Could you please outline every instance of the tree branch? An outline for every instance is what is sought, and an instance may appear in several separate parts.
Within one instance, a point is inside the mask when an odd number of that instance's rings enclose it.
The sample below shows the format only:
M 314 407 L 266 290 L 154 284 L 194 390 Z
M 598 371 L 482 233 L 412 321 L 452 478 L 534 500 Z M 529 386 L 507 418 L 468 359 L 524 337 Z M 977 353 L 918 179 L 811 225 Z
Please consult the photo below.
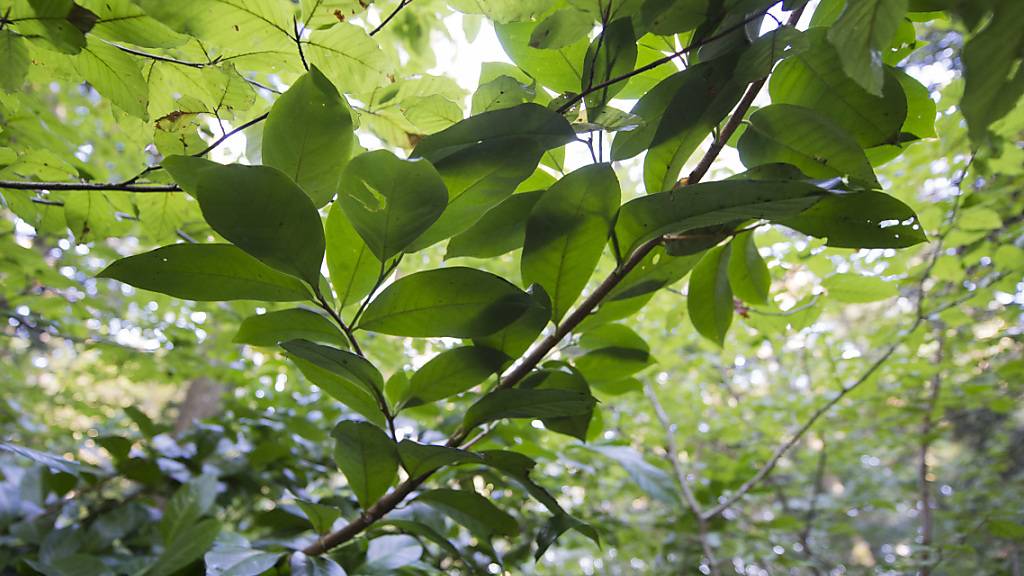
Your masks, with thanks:
M 698 536 L 712 576 L 719 576 L 718 562 L 708 538 L 707 523 L 704 519 L 702 509 L 693 492 L 678 456 L 679 449 L 675 439 L 675 427 L 650 384 L 644 384 L 644 393 L 650 402 L 655 412 L 657 418 L 664 430 L 667 454 L 667 458 L 673 470 L 685 502 L 693 514 L 698 524 Z
M 176 184 L 144 184 L 122 183 L 68 182 L 24 181 L 0 180 L 0 189 L 29 190 L 78 191 L 121 191 L 138 193 L 175 192 L 182 191 Z
M 930 576 L 932 572 L 932 553 L 930 549 L 933 544 L 933 522 L 930 473 L 928 461 L 929 452 L 932 440 L 931 435 L 934 427 L 933 414 L 937 405 L 941 386 L 942 366 L 945 341 L 941 326 L 939 326 L 937 342 L 938 346 L 933 361 L 938 370 L 930 382 L 930 391 L 921 425 L 919 459 L 919 494 L 921 518 L 920 536 L 922 563 L 919 572 L 919 576 Z
M 513 387 L 532 371 L 558 343 L 594 311 L 606 296 L 657 246 L 663 242 L 663 237 L 658 237 L 642 244 L 618 266 L 558 325 L 554 331 L 543 339 L 503 376 L 492 391 Z M 437 468 L 416 478 L 407 479 L 369 508 L 358 518 L 339 530 L 323 537 L 303 550 L 306 555 L 319 555 L 350 540 L 397 506 L 433 474 Z M 471 430 L 459 427 L 447 440 L 446 447 L 463 447 L 477 442 L 485 436 L 488 430 L 470 439 Z M 708 150 L 701 162 L 712 162 L 722 148 Z M 374 32 L 378 30 L 402 8 L 413 0 L 404 1 Z M 746 107 L 738 106 L 734 113 L 742 118 L 749 108 L 749 103 Z M 706 40 L 705 43 L 722 36 L 741 27 L 737 26 Z M 595 91 L 625 78 L 620 78 L 601 85 L 594 86 Z M 631 77 L 659 64 L 632 72 L 625 77 Z M 564 108 L 570 107 L 587 94 L 582 94 Z M 703 174 L 688 183 L 698 183 Z M 683 50 L 680 54 L 698 46 L 694 45 Z M 727 141 L 729 136 L 723 130 L 722 134 Z

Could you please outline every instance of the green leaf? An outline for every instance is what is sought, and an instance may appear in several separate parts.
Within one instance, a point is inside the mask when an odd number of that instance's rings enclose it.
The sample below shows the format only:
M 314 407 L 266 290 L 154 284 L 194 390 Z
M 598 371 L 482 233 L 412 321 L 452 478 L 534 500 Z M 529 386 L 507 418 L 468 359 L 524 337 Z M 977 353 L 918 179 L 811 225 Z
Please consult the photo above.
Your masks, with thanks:
M 530 46 L 535 29 L 539 26 L 539 22 L 516 22 L 505 24 L 494 24 L 495 31 L 502 48 L 515 64 L 541 84 L 559 93 L 577 91 L 581 83 L 583 63 L 589 42 L 585 35 L 568 45 L 555 49 L 540 49 Z
M 185 43 L 189 38 L 174 31 L 159 21 L 147 15 L 143 10 L 130 0 L 78 0 L 77 4 L 93 13 L 98 19 L 89 31 L 91 35 L 110 40 L 148 47 L 171 48 Z
M 147 112 L 149 93 L 147 85 L 137 61 L 127 54 L 108 44 L 95 40 L 90 40 L 72 60 L 74 67 L 83 79 L 89 82 L 98 92 L 127 113 L 144 120 L 148 118 Z
M 880 187 L 872 168 L 862 149 L 851 135 L 826 117 L 808 108 L 786 104 L 774 104 L 759 110 L 750 116 L 749 125 L 740 138 L 737 147 L 742 161 L 747 168 L 770 163 L 787 163 L 795 166 L 812 178 L 845 177 L 858 184 L 874 188 Z
M 275 101 L 264 126 L 262 140 L 262 156 L 264 164 L 277 168 L 289 176 L 310 196 L 315 206 L 321 207 L 329 202 L 340 189 L 342 172 L 351 156 L 355 140 L 350 109 L 333 84 L 314 66 Z
M 591 412 L 596 402 L 589 394 L 571 390 L 547 389 L 538 390 L 516 389 L 497 389 L 485 395 L 468 409 L 464 417 L 463 428 L 470 429 L 487 422 L 508 418 L 552 418 L 581 415 Z
M 503 74 L 494 79 L 486 82 L 481 82 L 477 90 L 473 94 L 471 106 L 471 113 L 475 115 L 487 111 L 508 108 L 533 100 L 535 96 L 535 90 L 532 84 L 524 84 L 515 78 Z
M 581 92 L 588 90 L 592 87 L 621 76 L 633 70 L 637 59 L 637 46 L 632 21 L 628 18 L 620 18 L 607 25 L 602 32 L 591 43 L 585 56 L 580 88 Z M 585 100 L 588 111 L 596 111 L 602 107 L 625 87 L 625 82 L 618 82 L 587 95 Z
M 391 62 L 377 43 L 360 27 L 347 23 L 336 23 L 332 27 L 314 30 L 304 42 L 304 52 L 310 64 L 319 68 L 330 81 L 343 92 L 366 95 L 387 82 L 387 76 L 392 70 Z
M 272 267 L 304 280 L 316 290 L 319 286 L 320 272 L 325 250 L 324 232 L 319 213 L 308 196 L 284 174 L 275 168 L 263 166 L 224 165 L 206 168 L 200 174 L 197 196 L 204 217 L 213 229 L 237 246 Z
M 453 237 L 447 245 L 445 259 L 466 256 L 480 258 L 493 258 L 522 247 L 525 239 L 527 218 L 533 207 L 542 196 L 543 191 L 534 191 L 514 194 L 484 214 L 482 218 L 465 231 Z
M 752 44 L 740 57 L 735 70 L 735 82 L 742 84 L 747 84 L 775 74 L 779 70 L 773 68 L 777 62 L 781 60 L 785 61 L 795 58 L 809 49 L 808 34 L 795 28 L 786 26 L 778 28 L 759 37 Z
M 506 536 L 515 536 L 519 531 L 519 527 L 515 519 L 507 513 L 499 509 L 487 499 L 475 492 L 461 490 L 437 489 L 422 493 L 414 500 L 432 507 L 468 529 L 479 538 L 486 541 L 496 534 Z
M 373 289 L 381 269 L 381 265 L 351 223 L 339 203 L 335 202 L 329 211 L 325 226 L 326 260 L 333 288 L 336 293 L 339 309 L 358 302 Z
M 678 257 L 670 255 L 664 246 L 658 246 L 651 251 L 630 273 L 626 278 L 622 281 L 609 293 L 606 302 L 627 299 L 651 293 L 671 285 L 685 276 L 699 260 L 700 256 L 696 254 Z
M 644 184 L 648 193 L 671 189 L 675 187 L 683 167 L 689 158 L 713 129 L 717 127 L 741 99 L 746 85 L 735 81 L 735 69 L 737 58 L 730 56 L 695 65 L 681 73 L 676 90 L 664 116 L 660 118 L 644 163 Z
M 994 13 L 988 24 L 964 45 L 962 56 L 964 71 L 965 87 L 960 107 L 968 125 L 970 138 L 976 144 L 986 141 L 989 131 L 989 126 L 1013 110 L 1024 91 L 1024 69 L 1021 65 L 1024 60 L 1024 35 L 1019 33 L 1024 25 L 1024 5 L 1014 0 L 1000 0 L 993 3 Z
M 694 269 L 690 277 L 687 296 L 687 307 L 692 324 L 702 336 L 717 343 L 722 346 L 733 318 L 733 293 L 730 287 L 728 268 L 731 250 L 729 245 L 714 247 L 706 253 Z
M 668 35 L 682 33 L 696 28 L 706 20 L 711 9 L 708 5 L 710 0 L 646 0 L 643 5 L 642 13 L 643 21 L 648 24 L 653 32 L 659 35 Z
M 520 385 L 523 389 L 532 390 L 563 390 L 577 393 L 586 397 L 590 397 L 590 387 L 580 372 L 567 365 L 559 365 L 555 363 L 545 365 L 547 369 L 532 372 Z M 574 437 L 582 441 L 586 441 L 587 430 L 593 416 L 593 405 L 589 410 L 568 416 L 543 418 L 542 422 L 547 429 Z
M 21 456 L 41 465 L 46 467 L 52 471 L 78 476 L 82 470 L 82 466 L 78 462 L 69 461 L 55 454 L 36 450 L 22 446 L 4 442 L 0 442 L 0 452 L 7 452 Z
M 24 39 L 9 30 L 0 30 L 0 88 L 9 93 L 16 93 L 21 89 L 29 70 L 29 52 Z
M 247 545 L 225 544 L 218 542 L 204 557 L 207 572 L 207 576 L 260 576 L 272 568 L 284 553 L 278 552 L 267 552 L 253 549 Z
M 199 519 L 209 511 L 213 504 L 217 493 L 217 482 L 214 476 L 204 475 L 195 478 L 181 486 L 169 500 L 164 509 L 162 519 L 160 523 L 160 531 L 164 541 L 168 543 L 186 534 L 190 531 Z
M 334 455 L 336 463 L 347 479 L 360 504 L 364 509 L 369 507 L 383 495 L 396 479 L 399 463 L 398 453 L 394 442 L 378 427 L 368 423 L 352 421 L 341 421 L 331 433 L 336 441 Z
M 840 302 L 849 303 L 865 303 L 888 299 L 898 295 L 898 284 L 891 282 L 887 282 L 877 277 L 860 275 L 848 273 L 834 275 L 827 278 L 822 282 L 822 286 L 827 290 L 830 297 Z
M 793 217 L 781 219 L 779 223 L 809 235 L 826 239 L 829 246 L 844 248 L 903 248 L 915 245 L 927 240 L 922 226 L 913 210 L 898 199 L 880 192 L 866 191 L 856 193 L 832 195 L 823 199 L 802 213 Z
M 556 11 L 548 16 L 532 29 L 528 46 L 532 48 L 553 50 L 566 47 L 585 39 L 593 27 L 593 20 L 590 15 L 572 8 L 563 8 Z
M 549 296 L 539 285 L 534 284 L 529 287 L 527 291 L 533 303 L 522 316 L 504 328 L 490 335 L 473 340 L 475 344 L 503 352 L 507 358 L 512 359 L 517 358 L 523 354 L 541 333 L 550 320 L 551 316 L 551 304 Z
M 379 371 L 367 360 L 361 356 L 342 350 L 304 340 L 290 340 L 279 344 L 290 356 L 300 358 L 336 375 L 345 380 L 362 388 L 366 393 L 382 402 L 383 378 Z
M 740 233 L 732 240 L 727 271 L 729 284 L 736 297 L 749 304 L 767 304 L 771 283 L 771 279 L 767 265 L 759 252 L 753 236 L 753 231 Z M 812 210 L 822 203 L 818 203 Z
M 416 251 L 468 229 L 488 211 L 511 195 L 519 185 L 533 173 L 545 151 L 562 146 L 576 138 L 574 131 L 563 117 L 536 104 L 528 103 L 510 108 L 490 111 L 468 118 L 441 132 L 425 137 L 411 155 L 425 158 L 433 163 L 444 179 L 449 193 L 448 205 L 441 217 L 411 246 Z
M 317 533 L 322 535 L 330 532 L 334 523 L 341 515 L 341 510 L 335 507 L 303 500 L 297 499 L 296 504 L 300 507 L 314 529 Z
M 344 335 L 329 319 L 318 313 L 302 308 L 293 308 L 248 317 L 244 320 L 234 338 L 234 342 L 259 346 L 275 346 L 281 342 L 298 339 L 302 339 L 331 344 L 346 348 L 348 344 Z
M 174 538 L 166 542 L 164 551 L 157 560 L 146 572 L 146 576 L 169 576 L 197 561 L 212 547 L 221 529 L 220 523 L 214 519 L 207 519 L 188 527 L 186 532 L 177 533 Z
M 379 261 L 385 261 L 407 248 L 411 243 L 434 223 L 445 209 L 448 199 L 445 183 L 429 161 L 423 160 L 401 160 L 387 150 L 377 150 L 362 154 L 352 159 L 342 175 L 343 192 L 339 202 L 353 226 Z
M 408 473 L 411 478 L 417 478 L 422 475 L 427 474 L 441 467 L 461 463 L 482 461 L 481 457 L 471 452 L 446 446 L 421 444 L 405 439 L 398 444 L 398 452 L 403 467 Z
M 843 72 L 838 51 L 825 39 L 826 29 L 812 29 L 805 34 L 810 44 L 809 49 L 784 60 L 771 75 L 770 92 L 773 103 L 791 104 L 813 109 L 827 117 L 852 135 L 863 148 L 899 142 L 901 129 L 907 116 L 907 100 L 903 92 L 899 78 L 892 68 L 886 67 L 883 72 L 884 83 L 878 96 L 867 91 Z
M 668 473 L 648 462 L 641 453 L 628 446 L 591 446 L 586 449 L 612 459 L 622 466 L 637 486 L 647 494 L 656 500 L 669 505 L 679 505 L 679 500 L 674 483 Z
M 337 362 L 325 361 L 325 366 L 297 355 L 289 356 L 306 378 L 330 396 L 375 424 L 382 427 L 386 425 L 386 420 L 381 408 L 380 396 L 369 388 L 362 378 L 369 375 L 372 381 L 372 373 L 364 373 L 360 371 L 350 375 L 339 370 L 335 371 Z M 357 368 L 359 363 L 353 362 L 352 367 Z
M 418 370 L 411 378 L 409 387 L 403 397 L 402 405 L 407 407 L 420 405 L 444 399 L 468 390 L 479 384 L 498 371 L 506 360 L 506 356 L 501 352 L 487 348 L 468 346 L 447 350 L 434 357 Z
M 139 288 L 150 290 L 189 300 L 206 301 L 238 300 L 289 301 L 307 300 L 311 296 L 308 288 L 295 278 L 272 269 L 234 246 L 226 244 L 176 244 L 115 261 L 97 275 L 101 278 L 112 278 Z
M 903 133 L 912 135 L 918 139 L 933 138 L 937 136 L 935 129 L 936 109 L 936 103 L 931 97 L 930 90 L 920 82 L 899 68 L 893 68 L 892 71 L 896 76 L 907 98 L 907 118 L 902 128 Z
M 382 291 L 367 307 L 359 322 L 358 328 L 397 336 L 474 338 L 492 334 L 519 318 L 533 303 L 530 296 L 504 279 L 484 271 L 463 267 L 451 267 L 440 269 L 421 271 L 399 279 Z
M 774 220 L 794 216 L 811 206 L 827 193 L 823 190 L 807 183 L 794 181 L 770 181 L 729 180 L 691 185 L 678 189 L 637 198 L 625 204 L 620 210 L 615 229 L 623 255 L 629 254 L 644 242 L 668 233 L 684 233 L 691 230 L 754 218 Z
M 607 324 L 585 331 L 582 335 L 578 345 L 586 353 L 574 359 L 573 364 L 586 378 L 587 382 L 595 385 L 620 380 L 639 372 L 652 364 L 649 346 L 635 331 L 621 324 Z
M 884 78 L 882 61 L 883 53 L 888 50 L 892 40 L 907 10 L 907 0 L 860 0 L 855 2 L 847 2 L 846 8 L 828 31 L 828 39 L 836 47 L 844 72 L 871 93 L 877 96 L 882 96 Z
M 571 307 L 586 285 L 601 256 L 619 203 L 620 193 L 617 177 L 609 164 L 597 164 L 581 168 L 567 175 L 546 191 L 532 209 L 527 222 L 524 249 L 521 262 L 521 271 L 524 282 L 540 284 L 552 298 L 552 319 L 557 323 Z
M 423 546 L 412 536 L 398 534 L 379 536 L 370 540 L 367 548 L 366 561 L 360 571 L 369 574 L 392 574 L 400 568 L 414 564 L 423 556 Z
M 81 20 L 81 16 L 94 21 L 87 12 L 83 14 L 80 8 L 71 0 L 30 0 L 26 2 L 8 3 L 4 10 L 10 7 L 11 11 L 4 16 L 18 23 L 18 31 L 21 35 L 44 38 L 54 48 L 66 54 L 78 54 L 86 44 L 84 33 L 92 27 L 89 23 Z
M 164 158 L 161 165 L 170 175 L 182 190 L 192 196 L 196 198 L 200 176 L 206 169 L 219 166 L 219 164 L 201 157 L 177 155 L 171 155 Z
M 290 564 L 290 576 L 346 576 L 345 570 L 336 562 L 332 559 L 320 556 L 316 556 L 310 557 L 299 551 L 292 553 Z

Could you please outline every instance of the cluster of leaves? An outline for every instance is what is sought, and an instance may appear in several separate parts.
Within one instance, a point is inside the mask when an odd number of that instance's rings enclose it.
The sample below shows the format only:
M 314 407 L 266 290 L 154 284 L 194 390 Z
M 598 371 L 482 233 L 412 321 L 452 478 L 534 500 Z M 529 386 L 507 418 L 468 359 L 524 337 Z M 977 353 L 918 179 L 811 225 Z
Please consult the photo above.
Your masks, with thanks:
M 825 298 L 817 288 L 782 313 L 772 296 L 774 273 L 759 247 L 815 246 L 799 260 L 860 248 L 895 253 L 925 243 L 928 229 L 969 255 L 964 267 L 937 252 L 904 280 L 918 292 L 912 326 L 871 365 L 831 405 L 871 377 L 899 346 L 925 347 L 925 284 L 937 279 L 961 288 L 977 280 L 993 291 L 1022 267 L 1019 247 L 995 254 L 1005 213 L 1020 213 L 1017 196 L 955 210 L 958 239 L 935 215 L 910 208 L 923 199 L 877 177 L 876 168 L 935 136 L 936 105 L 928 89 L 898 66 L 921 44 L 915 23 L 951 17 L 965 34 L 962 110 L 972 148 L 994 164 L 1020 158 L 999 148 L 1018 137 L 1022 6 L 1011 0 L 978 2 L 877 0 L 819 2 L 805 31 L 796 28 L 805 2 L 612 0 L 402 2 L 382 12 L 349 0 L 206 0 L 194 2 L 14 0 L 0 18 L 4 54 L 0 167 L 12 256 L 5 259 L 3 306 L 31 350 L 57 334 L 103 351 L 105 366 L 141 381 L 164 377 L 180 381 L 207 374 L 244 387 L 248 378 L 265 378 L 280 393 L 293 365 L 317 391 L 232 399 L 216 424 L 174 434 L 136 409 L 127 412 L 139 433 L 89 434 L 106 455 L 102 466 L 77 465 L 33 448 L 30 421 L 4 449 L 39 464 L 33 468 L 4 467 L 5 535 L 16 570 L 48 574 L 177 574 L 205 565 L 207 574 L 365 574 L 511 566 L 542 556 L 569 530 L 598 544 L 602 532 L 616 542 L 630 530 L 569 501 L 535 471 L 540 459 L 591 469 L 593 453 L 616 460 L 673 523 L 699 534 L 703 559 L 687 561 L 717 571 L 708 530 L 771 472 L 782 452 L 753 479 L 735 462 L 696 495 L 610 431 L 601 408 L 642 387 L 638 374 L 656 363 L 645 314 L 686 277 L 685 310 L 694 329 L 713 346 L 667 338 L 656 347 L 668 355 L 695 345 L 690 361 L 743 336 L 754 342 L 811 328 Z M 429 36 L 451 9 L 461 12 L 468 36 L 485 16 L 513 64 L 486 63 L 464 119 L 465 92 L 450 78 L 430 75 Z M 111 278 L 140 303 L 125 320 L 152 331 L 160 354 L 138 361 L 128 339 L 99 342 L 91 331 L 69 334 L 47 319 L 69 309 L 83 326 L 96 314 L 118 317 L 116 284 L 95 279 Z M 897 296 L 898 283 L 839 271 L 821 283 L 830 302 L 862 304 Z M 37 250 L 15 244 L 22 224 L 40 239 L 71 236 L 81 257 L 63 276 Z M 746 170 L 715 182 L 701 182 L 725 147 L 733 147 Z M 566 149 L 583 143 L 594 162 L 567 170 Z M 248 130 L 246 151 L 213 160 L 241 130 Z M 637 186 L 619 168 L 642 154 L 641 181 Z M 759 335 L 729 335 L 737 315 Z M 764 26 L 780 8 L 791 13 L 792 23 Z M 659 353 L 661 372 L 686 370 Z M 1021 528 L 1011 519 L 999 519 L 1004 536 Z M 741 461 L 764 462 L 763 450 L 751 450 Z M 765 85 L 771 104 L 751 108 Z M 936 372 L 904 366 L 926 381 Z M 614 490 L 597 477 L 589 491 Z M 811 405 L 793 411 L 820 418 Z M 178 311 L 161 321 L 160 306 Z

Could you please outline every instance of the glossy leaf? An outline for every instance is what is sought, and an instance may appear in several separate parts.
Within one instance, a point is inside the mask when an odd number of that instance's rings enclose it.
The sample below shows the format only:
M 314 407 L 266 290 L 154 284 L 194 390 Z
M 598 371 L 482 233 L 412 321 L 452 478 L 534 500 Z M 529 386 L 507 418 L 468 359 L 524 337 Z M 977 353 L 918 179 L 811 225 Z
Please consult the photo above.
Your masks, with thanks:
M 269 552 L 253 549 L 248 546 L 216 543 L 210 551 L 205 554 L 204 559 L 208 576 L 260 576 L 273 567 L 284 553 L 278 552 Z
M 617 177 L 609 164 L 600 164 L 585 167 L 568 174 L 544 193 L 531 211 L 527 223 L 521 270 L 524 282 L 540 284 L 552 298 L 552 318 L 557 324 L 570 308 L 586 285 L 600 258 L 619 202 L 620 192 Z
M 291 340 L 281 343 L 281 347 L 291 356 L 303 359 L 348 381 L 359 386 L 374 398 L 381 399 L 384 381 L 378 370 L 367 360 L 361 356 L 342 350 L 304 340 Z
M 883 72 L 884 82 L 879 96 L 872 94 L 843 72 L 837 51 L 827 42 L 825 29 L 812 29 L 806 33 L 810 45 L 809 49 L 783 61 L 771 76 L 770 91 L 773 103 L 791 104 L 813 109 L 826 116 L 853 136 L 861 147 L 867 148 L 887 143 L 896 143 L 907 115 L 907 101 L 897 75 L 888 67 Z
M 597 384 L 620 380 L 641 371 L 652 364 L 649 346 L 636 332 L 622 324 L 607 324 L 587 331 L 582 334 L 578 345 L 585 353 L 574 359 L 573 364 L 586 379 L 588 383 Z
M 551 318 L 551 302 L 549 297 L 541 286 L 534 284 L 529 287 L 527 292 L 531 296 L 532 304 L 518 319 L 500 330 L 490 335 L 473 340 L 476 345 L 493 349 L 504 353 L 507 359 L 517 358 L 522 355 L 544 330 Z
M 221 523 L 214 519 L 206 519 L 188 527 L 187 533 L 179 533 L 165 542 L 165 549 L 152 566 L 146 571 L 146 575 L 161 576 L 169 576 L 176 573 L 194 562 L 199 561 L 211 547 L 221 530 Z
M 460 393 L 470 389 L 484 381 L 499 370 L 507 358 L 503 353 L 487 348 L 467 346 L 452 349 L 442 352 L 430 360 L 413 375 L 403 398 L 402 406 L 415 406 L 440 400 Z
M 642 243 L 665 234 L 680 233 L 743 219 L 758 218 L 773 220 L 794 216 L 811 206 L 827 193 L 823 190 L 805 182 L 789 181 L 769 181 L 730 180 L 697 184 L 632 200 L 621 208 L 615 229 L 623 254 L 629 254 Z
M 311 295 L 308 288 L 295 278 L 272 269 L 234 246 L 225 244 L 176 244 L 115 261 L 97 275 L 102 278 L 112 278 L 139 288 L 156 291 L 180 298 L 202 301 L 216 301 L 244 299 L 270 301 L 297 301 L 310 299 Z
M 161 165 L 167 171 L 182 190 L 194 197 L 197 193 L 200 176 L 205 169 L 219 166 L 217 163 L 200 157 L 176 155 L 172 155 L 164 158 Z
M 744 165 L 749 168 L 768 163 L 787 163 L 796 166 L 804 173 L 814 178 L 846 177 L 859 184 L 875 188 L 880 187 L 872 168 L 860 146 L 852 136 L 826 117 L 810 109 L 787 104 L 775 104 L 759 110 L 750 116 L 750 124 L 741 136 L 737 146 Z
M 234 342 L 259 346 L 275 346 L 279 343 L 290 340 L 301 339 L 325 343 L 347 348 L 348 344 L 344 335 L 331 320 L 320 314 L 303 308 L 286 309 L 248 317 L 244 320 L 234 338 Z
M 339 202 L 353 226 L 379 261 L 385 261 L 404 250 L 439 218 L 448 201 L 448 192 L 439 174 L 429 162 L 424 160 L 404 161 L 386 150 L 377 150 L 359 155 L 350 161 L 342 176 L 343 191 Z
M 507 513 L 500 510 L 487 499 L 472 491 L 444 489 L 437 489 L 422 493 L 415 500 L 438 510 L 459 524 L 463 525 L 479 538 L 489 540 L 493 535 L 513 536 L 518 533 L 519 527 L 515 519 Z
M 482 461 L 480 457 L 474 453 L 446 446 L 421 444 L 405 439 L 398 444 L 398 452 L 403 467 L 408 473 L 410 477 L 415 478 L 431 472 L 444 466 L 461 463 Z
M 594 398 L 588 394 L 575 391 L 554 389 L 546 390 L 502 389 L 487 394 L 467 410 L 463 423 L 463 428 L 470 429 L 487 422 L 507 418 L 556 418 L 585 414 L 592 410 L 595 403 Z
M 452 267 L 419 272 L 399 279 L 384 290 L 370 303 L 360 320 L 358 328 L 397 336 L 474 338 L 492 334 L 516 320 L 533 304 L 530 296 L 505 280 L 487 272 L 465 267 Z
M 334 453 L 336 463 L 347 479 L 360 504 L 364 509 L 370 506 L 382 496 L 396 479 L 399 461 L 396 445 L 379 427 L 367 423 L 352 421 L 343 421 L 337 425 L 332 433 L 336 443 Z
M 750 304 L 767 304 L 770 289 L 771 279 L 767 265 L 759 252 L 752 231 L 737 235 L 730 244 L 730 251 L 727 272 L 730 287 L 735 296 L 741 300 Z
M 315 288 L 319 285 L 320 271 L 325 249 L 324 233 L 320 217 L 310 198 L 284 174 L 277 169 L 261 166 L 226 165 L 206 168 L 200 174 L 197 190 L 197 197 L 205 219 L 218 233 L 237 246 L 272 267 L 302 279 Z
M 351 223 L 337 201 L 330 209 L 325 225 L 326 261 L 333 287 L 337 297 L 339 310 L 357 302 L 373 289 L 381 269 L 381 265 Z
M 318 556 L 308 556 L 298 551 L 291 554 L 290 565 L 290 574 L 293 576 L 346 576 L 345 570 L 336 562 L 329 558 Z
M 342 172 L 351 156 L 355 140 L 351 112 L 346 102 L 331 82 L 314 66 L 296 81 L 275 102 L 266 121 L 262 138 L 262 152 L 263 162 L 284 172 L 308 194 L 317 207 L 323 206 L 339 192 Z
M 443 177 L 449 193 L 448 206 L 438 221 L 413 244 L 413 249 L 421 249 L 466 230 L 475 223 L 488 211 L 510 196 L 535 170 L 545 151 L 562 146 L 577 137 L 564 117 L 535 104 L 528 103 L 508 108 L 486 112 L 464 120 L 441 132 L 423 138 L 412 153 L 413 157 L 422 157 L 432 162 Z
M 334 507 L 298 499 L 296 503 L 302 510 L 306 517 L 310 522 L 315 532 L 319 534 L 325 534 L 331 531 L 333 524 L 341 516 L 341 511 Z
M 579 372 L 566 365 L 534 372 L 522 382 L 521 387 L 528 390 L 563 390 L 577 393 L 586 397 L 590 397 L 590 388 L 587 382 Z M 568 416 L 548 417 L 542 419 L 545 428 L 574 437 L 582 441 L 586 441 L 587 431 L 593 416 L 593 406 L 589 410 Z
M 907 0 L 862 0 L 855 2 L 848 2 L 846 7 L 828 32 L 828 39 L 837 48 L 844 72 L 871 93 L 877 95 L 882 95 L 884 77 L 882 63 L 883 51 L 887 50 L 907 9 Z
M 714 248 L 708 251 L 694 269 L 690 277 L 687 295 L 687 307 L 692 325 L 702 336 L 723 346 L 725 337 L 732 322 L 733 312 L 733 293 L 729 282 L 728 267 L 731 251 L 729 245 Z
M 490 210 L 477 222 L 465 231 L 453 237 L 448 244 L 445 259 L 464 256 L 480 258 L 493 258 L 522 247 L 525 238 L 526 222 L 532 208 L 542 196 L 542 190 L 514 194 Z
M 913 210 L 898 199 L 880 192 L 867 191 L 848 194 L 833 195 L 825 198 L 799 215 L 783 219 L 779 223 L 816 237 L 826 238 L 829 246 L 844 248 L 903 248 L 927 241 L 922 226 Z

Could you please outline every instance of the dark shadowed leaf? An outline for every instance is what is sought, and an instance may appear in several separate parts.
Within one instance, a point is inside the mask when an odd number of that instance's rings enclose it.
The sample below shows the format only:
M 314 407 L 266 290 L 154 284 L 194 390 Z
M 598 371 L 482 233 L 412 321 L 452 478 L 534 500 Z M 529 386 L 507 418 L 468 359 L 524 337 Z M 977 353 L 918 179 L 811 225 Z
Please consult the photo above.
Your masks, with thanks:
M 504 353 L 490 348 L 467 346 L 447 350 L 434 357 L 413 374 L 402 402 L 402 406 L 415 406 L 440 400 L 468 390 L 479 384 L 498 371 L 507 359 Z
M 463 428 L 470 429 L 484 423 L 505 418 L 553 418 L 586 414 L 592 410 L 596 402 L 594 398 L 587 393 L 569 390 L 552 389 L 548 390 L 502 389 L 487 394 L 467 410 L 463 424 Z
M 766 263 L 759 253 L 753 237 L 753 231 L 738 234 L 732 241 L 728 264 L 728 277 L 730 286 L 736 297 L 750 304 L 767 304 L 771 280 Z
M 446 446 L 421 444 L 405 439 L 398 444 L 398 452 L 403 467 L 408 473 L 410 477 L 415 478 L 447 465 L 469 462 L 478 462 L 482 459 L 474 453 Z
M 687 307 L 692 324 L 702 336 L 719 344 L 724 345 L 725 336 L 731 324 L 733 315 L 733 293 L 729 284 L 728 267 L 731 251 L 729 244 L 710 249 L 695 267 L 690 277 L 687 296 Z
M 557 323 L 571 307 L 586 285 L 603 251 L 619 201 L 620 193 L 617 177 L 609 164 L 599 164 L 585 167 L 568 174 L 546 191 L 533 208 L 528 219 L 521 268 L 524 282 L 540 284 L 552 299 L 552 318 Z
M 488 541 L 493 535 L 514 536 L 519 532 L 519 526 L 512 516 L 498 508 L 487 499 L 475 492 L 460 490 L 438 489 L 422 493 L 415 500 L 434 508 L 468 529 L 478 537 Z
M 312 298 L 309 289 L 292 276 L 276 271 L 234 246 L 226 244 L 176 244 L 115 261 L 97 275 L 102 278 L 112 278 L 139 288 L 160 292 L 180 298 L 201 301 L 217 301 L 245 299 L 271 301 L 298 301 Z
M 927 239 L 915 212 L 900 200 L 880 192 L 866 191 L 829 196 L 802 213 L 793 217 L 779 220 L 779 223 L 815 237 L 826 238 L 829 246 L 844 248 L 903 248 L 919 244 Z

